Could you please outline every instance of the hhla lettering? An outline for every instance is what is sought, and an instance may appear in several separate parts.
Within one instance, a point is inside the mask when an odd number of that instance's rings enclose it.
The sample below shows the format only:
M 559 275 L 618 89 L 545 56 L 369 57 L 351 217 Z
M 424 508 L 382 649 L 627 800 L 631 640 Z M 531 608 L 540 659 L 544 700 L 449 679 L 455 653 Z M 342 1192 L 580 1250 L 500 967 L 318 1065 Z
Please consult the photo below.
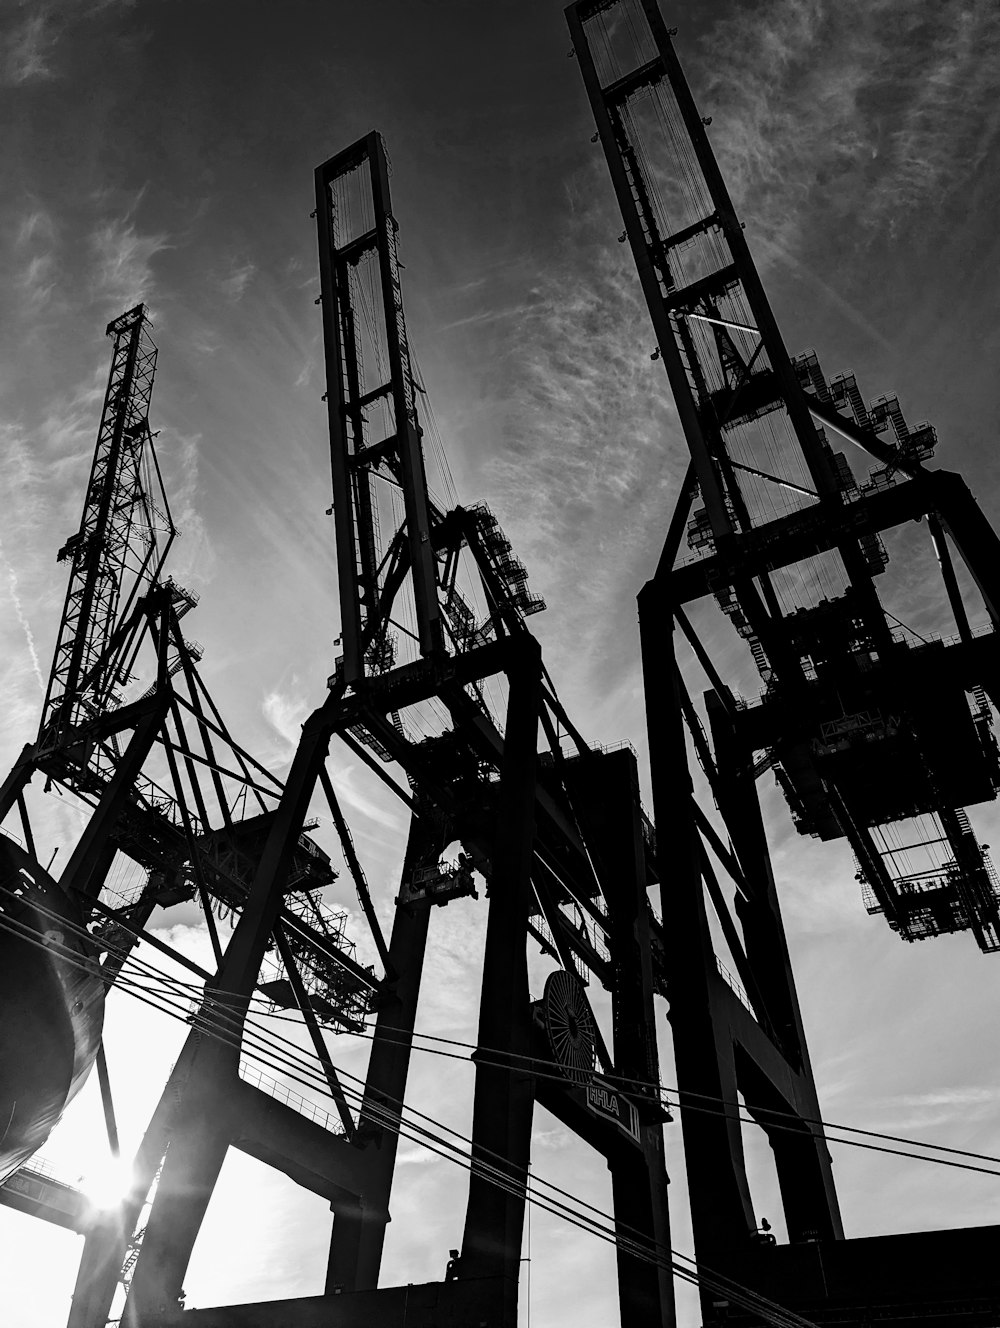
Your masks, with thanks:
M 590 1085 L 588 1089 L 588 1098 L 592 1106 L 597 1109 L 620 1118 L 621 1114 L 617 1095 L 605 1086 L 599 1085 Z

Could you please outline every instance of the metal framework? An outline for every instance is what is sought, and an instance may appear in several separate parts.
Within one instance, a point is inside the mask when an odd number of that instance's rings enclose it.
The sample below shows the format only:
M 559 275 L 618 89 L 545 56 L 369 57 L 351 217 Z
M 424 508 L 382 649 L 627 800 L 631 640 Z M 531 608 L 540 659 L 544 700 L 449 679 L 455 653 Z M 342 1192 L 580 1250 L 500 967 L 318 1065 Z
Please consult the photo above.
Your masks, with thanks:
M 853 374 L 827 381 L 813 352 L 789 358 L 656 0 L 581 0 L 566 10 L 569 26 L 656 338 L 692 458 L 655 575 L 638 596 L 655 814 L 662 844 L 670 826 L 670 859 L 662 863 L 666 966 L 698 1261 L 820 1322 L 995 1323 L 1000 1312 L 1000 1281 L 988 1256 L 998 1228 L 846 1241 L 843 1232 L 769 856 L 757 782 L 773 770 L 800 832 L 851 845 L 868 906 L 907 941 L 968 928 L 984 951 L 1000 949 L 997 879 L 963 809 L 994 797 L 1000 778 L 989 700 L 998 701 L 999 541 L 959 476 L 925 467 L 937 438 L 930 424 L 909 428 L 894 397 L 865 404 Z M 957 637 L 927 642 L 901 631 L 877 585 L 893 544 L 914 557 L 913 523 L 926 520 Z M 740 1095 L 773 1149 L 790 1244 L 779 1247 L 758 1232 L 739 1133 Z M 980 594 L 985 628 L 973 632 L 951 550 Z M 702 1293 L 705 1324 L 744 1321 L 726 1298 Z M 717 948 L 732 959 L 744 1000 L 722 976 Z M 703 717 L 687 690 L 696 672 L 707 684 Z M 856 465 L 832 447 L 834 433 L 858 449 Z M 699 805 L 695 787 L 711 794 L 718 816 Z M 759 698 L 743 699 L 755 679 Z
M 69 582 L 38 738 L 26 747 L 0 790 L 0 822 L 18 811 L 21 847 L 6 826 L 0 841 L 5 865 L 0 891 L 0 939 L 29 989 L 20 997 L 30 1010 L 33 985 L 45 970 L 38 947 L 72 979 L 75 972 L 97 975 L 103 988 L 136 980 L 133 953 L 140 939 L 171 954 L 204 980 L 211 978 L 146 930 L 155 909 L 192 901 L 200 905 L 221 968 L 225 936 L 218 919 L 241 915 L 278 806 L 282 784 L 233 739 L 196 669 L 202 648 L 184 638 L 180 623 L 197 599 L 162 573 L 174 533 L 148 420 L 156 357 L 145 309 L 139 305 L 108 325 L 115 348 L 80 528 L 61 548 L 58 560 L 71 562 Z M 309 837 L 307 825 L 287 844 L 285 886 L 253 972 L 250 989 L 273 1003 L 300 1009 L 311 1031 L 360 1026 L 378 979 L 354 959 L 354 945 L 344 935 L 345 913 L 325 907 L 321 891 L 336 878 L 329 856 Z M 137 1161 L 135 1188 L 113 1224 L 100 1221 L 81 1198 L 31 1160 L 0 1189 L 0 1200 L 87 1234 L 70 1322 L 78 1328 L 103 1328 L 115 1297 L 127 1286 L 143 1246 L 137 1223 L 170 1137 L 177 1085 L 192 1060 L 188 1050 L 175 1071 Z M 85 826 L 55 883 L 37 860 L 36 837 L 44 813 L 25 796 L 36 773 L 84 812 Z M 262 1090 L 240 1080 L 226 1087 L 267 1120 L 280 1108 Z M 113 1106 L 101 1047 L 95 1052 L 112 1150 L 118 1151 Z M 25 1041 L 23 1063 L 33 1054 Z
M 241 818 L 220 792 L 221 821 L 201 806 L 195 777 L 203 760 L 216 783 L 232 770 L 187 744 L 180 715 L 203 739 L 226 737 L 245 792 L 259 793 L 266 773 L 228 739 L 176 625 L 178 590 L 161 581 L 145 525 L 124 525 L 119 513 L 145 496 L 131 439 L 149 449 L 144 310 L 132 311 L 110 329 L 117 339 L 107 403 L 83 529 L 71 544 L 73 576 L 41 741 L 25 751 L 3 792 L 2 811 L 23 807 L 23 783 L 39 768 L 94 804 L 94 816 L 59 884 L 84 896 L 114 931 L 97 928 L 111 982 L 156 904 L 192 893 L 234 909 L 239 919 L 226 945 L 215 934 L 218 971 L 204 974 L 205 995 L 136 1158 L 134 1191 L 111 1221 L 90 1223 L 69 1328 L 103 1328 L 124 1287 L 121 1322 L 135 1328 L 157 1325 L 386 1325 L 406 1322 L 515 1326 L 533 1111 L 537 1100 L 602 1155 L 611 1171 L 622 1323 L 667 1326 L 674 1322 L 653 993 L 662 988 L 660 928 L 646 897 L 654 877 L 652 828 L 640 805 L 634 753 L 591 749 L 563 710 L 524 618 L 542 608 L 494 515 L 483 505 L 445 509 L 429 496 L 414 371 L 406 335 L 384 145 L 373 133 L 316 170 L 317 216 L 343 644 L 323 702 L 308 720 L 277 805 Z M 489 896 L 464 1233 L 442 1283 L 377 1289 L 397 1144 L 407 1127 L 405 1092 L 426 941 L 433 908 L 475 893 L 481 880 Z M 333 1226 L 325 1296 L 268 1304 L 184 1310 L 183 1276 L 228 1148 L 249 1152 L 331 1203 Z M 412 815 L 391 932 L 386 940 L 325 761 L 334 739 L 370 766 Z M 331 1130 L 271 1099 L 239 1072 L 257 1037 L 251 1002 L 260 994 L 301 1010 L 341 1123 Z M 314 797 L 328 806 L 380 960 L 378 972 L 362 969 L 343 942 L 294 906 L 331 877 L 330 861 L 305 834 Z M 363 1093 L 342 1085 L 319 1026 L 349 1026 L 374 1008 L 372 1051 Z M 98 895 L 116 849 L 131 853 L 150 873 L 135 900 L 115 909 Z M 144 630 L 158 651 L 154 682 L 136 702 L 116 703 Z M 538 944 L 553 966 L 540 1001 L 529 998 L 527 943 Z M 173 791 L 147 785 L 144 764 L 158 742 L 174 776 Z M 603 1030 L 585 991 L 596 980 L 610 993 L 611 1026 Z M 81 1222 L 53 1185 L 35 1211 Z M 134 591 L 108 589 L 123 566 L 136 567 Z M 278 977 L 262 968 L 272 950 L 282 966 Z M 457 864 L 444 859 L 455 840 L 463 846 Z M 21 1204 L 37 1180 L 14 1186 Z M 178 790 L 184 772 L 194 800 Z
M 491 512 L 482 507 L 442 512 L 427 494 L 413 374 L 401 304 L 385 152 L 374 133 L 316 170 L 317 213 L 344 652 L 330 681 L 330 695 L 307 722 L 246 908 L 216 987 L 231 1014 L 249 990 L 263 938 L 284 886 L 288 845 L 295 842 L 317 784 L 332 795 L 324 765 L 331 740 L 341 740 L 379 774 L 411 811 L 411 825 L 379 996 L 368 1077 L 357 1118 L 324 1174 L 334 1218 L 326 1297 L 185 1313 L 184 1324 L 391 1324 L 403 1307 L 441 1326 L 484 1321 L 514 1328 L 533 1104 L 540 1100 L 606 1157 L 614 1178 L 615 1221 L 629 1236 L 618 1251 L 623 1321 L 668 1324 L 672 1316 L 659 1093 L 653 1086 L 628 1092 L 593 1075 L 595 1047 L 603 1072 L 656 1085 L 658 1077 L 652 1026 L 653 968 L 646 889 L 652 869 L 632 754 L 591 752 L 560 706 L 523 617 L 541 607 Z M 472 1128 L 470 1192 L 461 1247 L 443 1283 L 377 1290 L 397 1139 L 405 1123 L 405 1089 L 425 945 L 433 906 L 473 892 L 473 868 L 485 881 L 489 899 Z M 241 1127 L 229 1119 L 207 1129 L 202 1096 L 181 1125 L 176 1121 L 128 1303 L 136 1322 L 174 1323 L 184 1268 L 226 1147 Z M 593 1044 L 579 1033 L 584 976 L 595 975 L 613 995 L 613 1053 L 595 1029 Z M 533 1009 L 528 993 L 526 945 L 530 936 L 557 962 L 571 994 L 548 992 L 546 1008 Z M 569 1010 L 578 1044 L 561 1087 L 531 1074 L 532 1058 L 565 1055 Z M 504 721 L 494 720 L 484 688 L 488 679 L 504 680 Z M 442 866 L 443 850 L 458 839 L 464 848 L 458 867 Z M 377 927 L 364 882 L 353 865 L 365 911 Z M 385 769 L 401 766 L 407 787 Z M 549 750 L 538 757 L 539 729 Z M 567 735 L 576 754 L 563 755 Z

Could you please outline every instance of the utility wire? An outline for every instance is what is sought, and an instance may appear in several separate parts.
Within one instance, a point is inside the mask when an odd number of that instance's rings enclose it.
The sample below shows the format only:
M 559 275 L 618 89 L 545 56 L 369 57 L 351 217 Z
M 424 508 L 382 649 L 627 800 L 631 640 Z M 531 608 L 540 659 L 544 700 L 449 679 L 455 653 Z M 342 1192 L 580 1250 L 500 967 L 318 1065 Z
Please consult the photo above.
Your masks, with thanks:
M 551 1195 L 526 1195 L 519 1181 L 511 1176 L 508 1161 L 489 1150 L 478 1149 L 478 1156 L 472 1157 L 462 1149 L 412 1121 L 404 1121 L 400 1113 L 385 1110 L 385 1099 L 378 1105 L 369 1104 L 369 1111 L 379 1125 L 444 1157 L 506 1192 L 532 1203 L 619 1248 L 639 1260 L 670 1270 L 685 1280 L 726 1295 L 781 1328 L 814 1328 L 808 1321 L 697 1264 L 689 1257 L 670 1250 L 668 1260 L 654 1254 L 645 1233 L 633 1232 L 639 1242 L 627 1236 L 632 1229 L 619 1223 L 616 1230 L 601 1226 L 600 1222 L 614 1222 L 612 1216 L 536 1175 L 534 1181 L 597 1215 L 596 1219 L 572 1209 Z M 159 1003 L 146 999 L 130 984 L 128 990 L 146 1003 L 194 1025 L 197 1030 L 238 1051 L 246 1050 L 251 1057 L 308 1086 L 318 1086 L 318 1079 L 311 1084 L 273 1060 L 251 1052 L 237 1034 L 214 1014 L 206 1019 L 203 1011 L 192 1020 L 179 1012 L 172 1002 Z M 21 934 L 33 930 L 10 918 L 0 921 L 0 928 L 13 932 L 42 950 L 61 952 L 65 961 L 87 970 L 89 965 L 57 943 L 48 945 L 35 935 Z M 471 1146 L 472 1141 L 432 1118 L 398 1102 L 402 1110 L 406 1110 Z M 503 1171 L 482 1159 L 483 1152 L 504 1162 Z M 356 1100 L 363 1100 L 363 1094 L 348 1084 L 344 1091 Z M 693 1264 L 692 1270 L 684 1267 L 677 1259 Z M 344 1074 L 359 1083 L 356 1076 Z
M 758 1125 L 754 1110 L 767 1117 L 770 1127 L 785 1129 L 801 1135 L 803 1124 L 909 1146 L 903 1149 L 891 1149 L 853 1139 L 828 1137 L 826 1141 L 991 1175 L 1000 1175 L 1000 1171 L 948 1160 L 953 1157 L 991 1163 L 1000 1169 L 1000 1157 L 886 1133 L 746 1104 L 747 1115 L 743 1115 L 740 1106 L 721 1098 L 668 1087 L 657 1083 L 609 1073 L 600 1076 L 612 1085 L 658 1093 L 668 1106 L 682 1110 L 703 1112 Z M 564 1084 L 565 1078 L 558 1062 L 509 1052 L 415 1031 L 411 1036 L 478 1053 L 476 1062 L 498 1068 L 510 1068 L 512 1063 L 520 1063 L 537 1077 Z M 166 983 L 187 1001 L 201 1000 L 202 987 L 172 977 L 156 967 L 137 959 L 129 951 L 126 962 L 135 964 L 144 978 Z M 45 915 L 77 932 L 93 945 L 94 938 L 55 912 L 35 905 Z M 414 1050 L 471 1063 L 470 1056 L 414 1045 Z M 299 1018 L 259 1010 L 260 1015 L 301 1026 Z M 130 989 L 141 984 L 123 969 L 116 983 Z M 298 1052 L 297 1045 L 269 1030 L 255 1028 Z M 226 993 L 212 993 L 210 999 L 215 1010 L 228 998 Z M 945 1157 L 933 1157 L 911 1151 L 915 1147 L 949 1155 Z M 344 1028 L 349 1035 L 373 1040 L 374 1034 Z M 405 1035 L 405 1030 L 384 1027 L 382 1032 L 398 1032 Z M 774 1118 L 782 1116 L 796 1124 L 786 1125 Z M 485 1060 L 484 1053 L 501 1058 L 495 1061 Z M 233 997 L 233 1002 L 242 1008 L 243 998 Z M 696 1098 L 707 1105 L 697 1106 L 690 1098 Z M 542 1066 L 552 1067 L 547 1073 Z
M 206 1012 L 192 1013 L 189 1007 L 179 1007 L 170 1000 L 171 995 L 188 1002 L 200 1000 L 197 984 L 183 983 L 153 969 L 154 979 L 167 984 L 167 991 L 154 987 L 143 987 L 142 983 L 126 973 L 120 977 L 120 986 L 138 999 L 178 1018 L 189 1024 L 194 1023 L 204 1027 L 214 1021 L 215 1027 L 239 1037 L 246 1036 L 247 1052 L 251 1055 L 251 1045 L 255 1052 L 252 1058 L 312 1089 L 319 1089 L 321 1093 L 327 1093 L 328 1086 L 312 1064 L 301 1057 L 301 1048 L 291 1041 L 250 1021 L 246 1024 L 237 1016 L 231 1016 L 217 998 L 211 1001 L 212 1015 L 206 1019 Z M 931 1157 L 908 1150 L 892 1149 L 852 1139 L 829 1137 L 825 1142 L 840 1143 L 897 1157 L 904 1157 L 926 1162 L 935 1162 L 943 1166 L 950 1166 L 986 1175 L 1000 1175 L 1000 1171 L 963 1162 L 951 1161 L 951 1157 Z M 491 1065 L 499 1069 L 510 1069 L 512 1061 L 525 1060 L 530 1062 L 530 1068 L 536 1077 L 564 1084 L 564 1076 L 555 1061 L 539 1062 L 538 1058 L 518 1057 L 492 1049 L 504 1059 L 500 1061 L 487 1061 L 479 1056 L 479 1064 Z M 885 1138 L 947 1153 L 995 1163 L 1000 1167 L 1000 1159 L 957 1149 L 949 1149 L 945 1146 L 899 1138 L 894 1135 L 879 1135 L 877 1131 L 862 1131 L 853 1126 L 830 1126 L 834 1129 L 852 1130 L 877 1138 Z M 700 1106 L 686 1103 L 681 1110 L 697 1110 L 748 1123 L 759 1123 L 751 1116 L 745 1116 L 737 1106 L 734 1116 L 729 1112 L 730 1104 L 721 1100 L 715 1100 L 721 1102 L 721 1110 L 716 1105 Z M 785 1126 L 778 1122 L 772 1122 L 777 1129 L 788 1129 L 802 1135 L 801 1127 Z M 539 1064 L 551 1064 L 557 1073 L 547 1073 L 538 1068 Z M 466 1062 L 469 1058 L 446 1052 L 439 1052 L 447 1057 Z M 41 944 L 26 929 L 15 933 Z M 78 967 L 85 968 L 89 966 L 84 962 L 65 955 L 69 962 L 77 961 Z M 292 1070 L 300 1070 L 309 1076 L 308 1083 Z M 424 1050 L 433 1054 L 433 1049 L 414 1046 L 414 1050 Z M 156 999 L 167 1004 L 155 1005 Z M 472 1044 L 458 1044 L 470 1049 Z M 450 1037 L 441 1040 L 455 1042 Z M 58 919 L 58 914 L 53 917 L 65 923 L 65 919 Z M 149 980 L 147 973 L 143 973 L 143 977 Z M 274 1042 L 279 1042 L 284 1046 L 276 1046 Z M 347 1075 L 358 1082 L 357 1077 Z M 668 1101 L 668 1105 L 679 1105 Z M 6 930 L 16 930 L 12 926 Z M 616 1076 L 608 1076 L 612 1081 Z M 427 1037 L 434 1035 L 416 1035 Z M 291 1048 L 291 1052 L 283 1048 Z

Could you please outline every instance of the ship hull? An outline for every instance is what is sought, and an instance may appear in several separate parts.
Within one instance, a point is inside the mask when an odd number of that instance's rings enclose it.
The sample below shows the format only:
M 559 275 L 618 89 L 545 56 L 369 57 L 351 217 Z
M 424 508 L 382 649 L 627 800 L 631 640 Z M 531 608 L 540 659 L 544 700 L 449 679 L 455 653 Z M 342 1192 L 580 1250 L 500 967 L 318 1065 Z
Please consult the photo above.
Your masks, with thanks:
M 98 1049 L 103 1025 L 105 988 L 99 973 L 96 948 L 79 934 L 84 924 L 79 910 L 30 854 L 13 841 L 0 834 L 0 1184 L 40 1148 L 91 1071 Z

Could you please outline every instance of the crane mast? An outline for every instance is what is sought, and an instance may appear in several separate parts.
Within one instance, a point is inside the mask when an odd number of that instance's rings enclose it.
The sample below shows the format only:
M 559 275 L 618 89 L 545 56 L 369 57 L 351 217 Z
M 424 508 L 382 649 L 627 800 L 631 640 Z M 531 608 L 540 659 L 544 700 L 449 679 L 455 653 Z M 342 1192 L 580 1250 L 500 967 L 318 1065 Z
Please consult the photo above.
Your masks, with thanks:
M 998 693 L 998 540 L 960 476 L 926 466 L 938 440 L 930 423 L 909 427 L 896 397 L 866 403 L 853 373 L 827 379 L 814 352 L 789 356 L 657 0 L 580 0 L 566 10 L 575 49 L 656 339 L 691 458 L 655 574 L 638 597 L 656 823 L 673 829 L 672 861 L 662 864 L 666 966 L 698 1260 L 808 1315 L 874 1313 L 900 1323 L 913 1303 L 940 1322 L 987 1323 L 1000 1303 L 1000 1285 L 978 1275 L 986 1233 L 937 1233 L 956 1265 L 917 1268 L 919 1237 L 845 1242 L 780 909 L 756 781 L 772 770 L 800 833 L 848 842 L 867 905 L 907 941 L 968 929 L 984 952 L 1000 950 L 1000 884 L 964 808 L 995 798 L 1000 776 L 991 705 Z M 925 522 L 940 572 L 940 602 L 954 623 L 954 639 L 929 641 L 902 630 L 879 586 L 895 549 L 916 557 L 912 522 Z M 773 1150 L 789 1243 L 776 1252 L 757 1226 L 738 1124 L 741 1097 Z M 985 626 L 973 631 L 952 552 L 978 590 Z M 703 1291 L 706 1324 L 725 1318 L 727 1303 Z M 741 992 L 724 978 L 718 947 L 732 959 Z M 704 712 L 695 707 L 687 679 L 704 678 Z M 815 1247 L 830 1274 L 825 1282 L 808 1271 Z M 694 792 L 707 786 L 719 817 L 705 813 Z M 964 1284 L 982 1293 L 974 1308 L 960 1306 Z M 706 1099 L 726 1104 L 714 1121 L 701 1109 Z M 851 445 L 853 462 L 833 445 Z
M 144 306 L 138 305 L 108 325 L 107 335 L 114 338 L 111 366 L 80 528 L 59 550 L 58 560 L 70 562 L 70 577 L 38 737 L 50 746 L 57 743 L 76 725 L 109 707 L 121 678 L 105 658 L 105 648 L 120 621 L 156 581 L 175 535 L 160 477 L 148 421 L 157 355 Z M 155 475 L 157 493 L 149 481 Z
M 371 134 L 317 179 L 317 214 L 325 223 L 319 229 L 319 258 L 324 289 L 323 322 L 327 357 L 328 405 L 346 682 L 362 679 L 367 671 L 386 671 L 395 659 L 382 589 L 386 581 L 393 587 L 406 565 L 415 609 L 419 648 L 424 657 L 443 651 L 433 548 L 430 542 L 430 511 L 416 405 L 416 390 L 400 291 L 395 222 L 389 207 L 388 164 L 380 137 Z M 380 565 L 387 550 L 381 547 L 378 475 L 403 493 L 404 518 L 388 547 L 391 566 Z M 359 173 L 367 176 L 368 189 L 360 188 Z

